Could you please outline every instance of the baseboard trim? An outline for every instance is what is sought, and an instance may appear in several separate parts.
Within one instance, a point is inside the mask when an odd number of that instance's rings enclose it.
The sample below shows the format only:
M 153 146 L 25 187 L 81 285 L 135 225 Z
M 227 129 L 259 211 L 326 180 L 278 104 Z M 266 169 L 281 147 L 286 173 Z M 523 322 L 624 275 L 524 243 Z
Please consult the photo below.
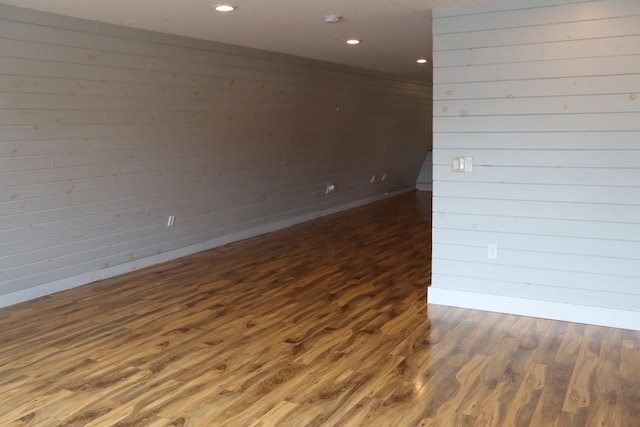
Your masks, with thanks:
M 504 296 L 486 294 L 438 288 L 428 287 L 428 304 L 443 305 L 526 316 L 573 322 L 634 330 L 640 330 L 640 312 L 613 309 L 602 307 L 588 306 Z
M 408 187 L 337 206 L 288 219 L 241 231 L 196 244 L 137 260 L 95 271 L 89 272 L 48 283 L 0 295 L 0 308 L 38 298 L 116 276 L 199 252 L 217 247 L 233 242 L 256 236 L 328 215 L 367 204 L 406 192 L 415 191 L 415 187 Z

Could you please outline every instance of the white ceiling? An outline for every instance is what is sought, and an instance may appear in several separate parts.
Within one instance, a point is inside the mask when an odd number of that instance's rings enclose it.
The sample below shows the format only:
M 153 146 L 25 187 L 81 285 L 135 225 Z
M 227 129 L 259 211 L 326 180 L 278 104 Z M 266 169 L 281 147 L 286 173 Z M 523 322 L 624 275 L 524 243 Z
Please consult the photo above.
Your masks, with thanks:
M 418 57 L 431 58 L 431 9 L 498 3 L 506 0 L 228 0 L 238 8 L 234 12 L 223 14 L 213 11 L 212 6 L 226 1 L 207 0 L 0 0 L 1 3 L 114 24 L 273 51 L 390 73 L 430 81 L 431 77 L 431 64 L 419 65 L 415 62 Z M 324 17 L 330 14 L 341 15 L 342 21 L 336 24 L 325 24 Z M 349 37 L 363 40 L 359 46 L 349 46 L 344 43 Z

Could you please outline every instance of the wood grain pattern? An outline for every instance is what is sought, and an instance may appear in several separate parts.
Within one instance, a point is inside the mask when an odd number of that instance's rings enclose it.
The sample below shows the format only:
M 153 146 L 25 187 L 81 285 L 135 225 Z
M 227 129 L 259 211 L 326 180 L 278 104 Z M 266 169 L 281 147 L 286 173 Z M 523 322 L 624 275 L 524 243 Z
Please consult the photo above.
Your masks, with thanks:
M 430 275 L 430 198 L 428 193 L 411 193 L 100 282 L 0 310 L 0 426 L 263 426 L 581 426 L 640 427 L 640 336 L 638 332 L 433 305 L 424 298 Z

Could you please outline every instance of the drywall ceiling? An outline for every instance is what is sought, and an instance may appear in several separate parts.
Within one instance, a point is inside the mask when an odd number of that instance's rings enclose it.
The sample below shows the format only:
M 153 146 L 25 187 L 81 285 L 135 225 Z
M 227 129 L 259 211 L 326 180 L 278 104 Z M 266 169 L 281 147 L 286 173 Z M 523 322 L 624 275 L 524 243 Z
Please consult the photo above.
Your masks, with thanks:
M 119 25 L 267 50 L 385 72 L 427 81 L 431 81 L 431 64 L 418 65 L 415 60 L 420 57 L 431 59 L 431 10 L 501 2 L 505 0 L 233 0 L 229 3 L 237 7 L 236 11 L 225 14 L 214 12 L 212 7 L 225 1 L 206 0 L 0 0 L 0 3 Z M 342 16 L 338 24 L 325 24 L 325 16 L 331 14 Z M 356 46 L 346 45 L 345 40 L 358 37 L 363 42 Z

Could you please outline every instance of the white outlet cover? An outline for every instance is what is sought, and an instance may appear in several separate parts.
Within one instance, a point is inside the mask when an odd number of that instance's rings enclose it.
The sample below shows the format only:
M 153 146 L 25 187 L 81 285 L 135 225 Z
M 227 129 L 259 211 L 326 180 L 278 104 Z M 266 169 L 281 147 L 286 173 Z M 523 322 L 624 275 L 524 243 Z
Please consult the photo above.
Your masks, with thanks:
M 498 257 L 498 245 L 496 244 L 488 244 L 487 249 L 487 258 L 490 259 L 497 259 Z

